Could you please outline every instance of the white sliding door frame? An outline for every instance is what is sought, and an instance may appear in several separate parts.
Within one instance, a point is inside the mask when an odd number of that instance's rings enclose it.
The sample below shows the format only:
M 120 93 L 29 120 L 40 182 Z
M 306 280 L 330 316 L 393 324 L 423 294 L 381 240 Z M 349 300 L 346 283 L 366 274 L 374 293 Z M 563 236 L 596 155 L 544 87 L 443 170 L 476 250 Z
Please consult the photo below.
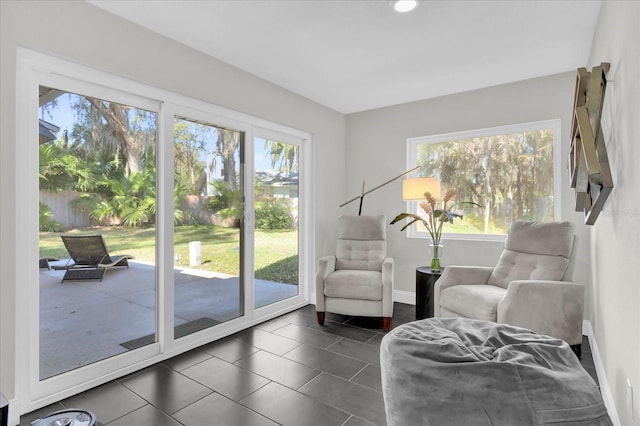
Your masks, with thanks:
M 306 242 L 313 240 L 309 233 L 312 227 L 308 225 L 313 223 L 312 206 L 312 196 L 311 149 L 309 135 L 301 132 L 285 132 L 275 126 L 269 128 L 256 126 L 253 131 L 253 137 L 251 141 L 252 149 L 255 144 L 255 138 L 269 139 L 299 147 L 299 197 L 298 204 L 299 212 L 298 259 L 299 293 L 293 299 L 309 301 L 311 292 L 314 286 L 314 264 L 310 261 L 316 257 L 307 255 L 313 252 Z M 266 315 L 281 310 L 283 305 L 290 303 L 290 298 L 255 309 L 257 311 Z M 247 164 L 249 170 L 255 171 L 253 152 L 250 156 L 251 165 Z M 247 219 L 252 224 L 251 233 L 253 238 L 255 218 L 253 216 Z M 251 199 L 247 201 L 253 205 L 253 186 L 251 192 Z M 309 286 L 303 285 L 303 283 L 313 283 Z
M 15 271 L 20 271 L 20 282 L 16 282 L 16 339 L 16 397 L 20 414 L 34 410 L 236 332 L 309 303 L 313 285 L 314 239 L 312 137 L 309 133 L 144 84 L 92 68 L 28 50 L 19 47 L 17 57 L 16 106 L 16 194 L 24 194 L 16 207 L 16 227 L 20 233 L 15 249 L 20 255 L 16 257 Z M 39 275 L 35 266 L 38 260 L 38 197 L 33 195 L 38 193 L 38 148 L 35 142 L 38 138 L 38 85 L 44 85 L 122 103 L 156 112 L 157 194 L 156 262 L 157 324 L 158 342 L 43 380 L 39 380 Z M 175 116 L 185 117 L 244 132 L 244 167 L 240 167 L 244 177 L 245 206 L 253 206 L 254 135 L 273 135 L 285 142 L 293 140 L 300 146 L 300 192 L 299 291 L 297 296 L 254 310 L 253 267 L 253 212 L 249 210 L 245 218 L 244 315 L 211 328 L 174 340 L 173 235 L 173 126 Z

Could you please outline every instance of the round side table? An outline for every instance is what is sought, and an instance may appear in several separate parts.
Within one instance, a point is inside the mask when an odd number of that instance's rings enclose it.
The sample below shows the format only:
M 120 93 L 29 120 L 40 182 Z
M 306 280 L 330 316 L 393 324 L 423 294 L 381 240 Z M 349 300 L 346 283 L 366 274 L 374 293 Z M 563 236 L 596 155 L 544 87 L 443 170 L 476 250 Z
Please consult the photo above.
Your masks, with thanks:
M 442 270 L 438 271 L 433 271 L 427 266 L 426 266 L 416 268 L 416 319 L 430 318 L 434 316 L 434 286 L 437 279 L 441 276 Z

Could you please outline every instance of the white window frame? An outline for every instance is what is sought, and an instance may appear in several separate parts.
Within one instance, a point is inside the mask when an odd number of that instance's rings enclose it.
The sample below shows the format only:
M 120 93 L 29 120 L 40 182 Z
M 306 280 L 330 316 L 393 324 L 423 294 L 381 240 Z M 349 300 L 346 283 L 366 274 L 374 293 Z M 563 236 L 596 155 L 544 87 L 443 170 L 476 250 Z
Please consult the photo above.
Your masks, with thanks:
M 412 169 L 418 164 L 417 145 L 445 142 L 456 140 L 491 136 L 503 134 L 523 132 L 545 129 L 552 129 L 553 133 L 553 190 L 554 204 L 553 208 L 554 220 L 559 220 L 561 207 L 561 181 L 560 177 L 561 169 L 561 119 L 552 119 L 548 120 L 508 125 L 427 136 L 407 138 L 407 169 Z M 469 240 L 492 241 L 505 241 L 506 235 L 499 234 L 478 234 L 448 233 L 444 225 L 442 237 L 446 240 Z M 416 226 L 412 226 L 407 229 L 407 238 L 431 238 L 427 232 L 419 232 Z M 417 211 L 417 201 L 406 201 L 407 212 Z
M 35 267 L 38 256 L 38 196 L 22 197 L 16 209 L 16 228 L 21 230 L 21 238 L 17 239 L 15 270 L 21 271 L 20 282 L 16 284 L 16 306 L 23 307 L 16 312 L 16 396 L 20 414 L 34 410 L 148 366 L 308 304 L 310 300 L 314 281 L 315 235 L 314 231 L 312 137 L 310 133 L 138 82 L 94 68 L 18 47 L 16 73 L 16 158 L 16 193 L 21 194 L 38 194 L 38 148 L 36 143 L 38 132 L 38 85 L 44 85 L 146 109 L 157 112 L 157 204 L 158 225 L 156 237 L 157 255 L 157 289 L 159 302 L 156 309 L 159 342 L 131 351 L 40 381 L 38 364 L 39 348 L 39 308 L 38 271 Z M 179 339 L 173 340 L 173 287 L 166 284 L 172 280 L 173 256 L 173 115 L 181 115 L 245 131 L 246 150 L 246 168 L 253 170 L 253 135 L 258 128 L 260 134 L 274 132 L 284 137 L 295 139 L 301 148 L 300 165 L 300 201 L 299 292 L 298 296 L 254 310 L 253 286 L 248 286 L 245 295 L 245 315 L 241 317 Z M 253 205 L 253 176 L 245 176 L 247 202 Z M 252 259 L 245 263 L 245 277 L 253 277 Z

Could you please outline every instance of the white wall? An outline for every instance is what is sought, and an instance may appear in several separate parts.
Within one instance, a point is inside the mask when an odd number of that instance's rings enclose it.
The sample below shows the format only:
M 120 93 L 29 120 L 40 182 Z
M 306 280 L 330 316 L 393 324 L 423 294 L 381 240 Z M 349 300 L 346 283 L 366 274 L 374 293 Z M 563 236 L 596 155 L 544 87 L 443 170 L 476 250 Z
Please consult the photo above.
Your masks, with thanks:
M 406 170 L 406 138 L 415 137 L 552 119 L 561 119 L 561 133 L 563 166 L 561 175 L 561 220 L 570 220 L 576 222 L 577 246 L 574 281 L 587 285 L 587 302 L 590 296 L 589 243 L 589 231 L 583 220 L 583 214 L 574 212 L 574 193 L 569 189 L 568 174 L 565 165 L 569 150 L 569 134 L 571 122 L 575 81 L 575 72 L 560 74 L 453 95 L 347 115 L 347 161 L 346 182 L 349 192 L 358 195 L 364 178 L 369 188 Z M 395 277 L 396 289 L 409 292 L 415 290 L 415 267 L 428 264 L 431 255 L 428 251 L 429 239 L 408 239 L 398 226 L 390 226 L 387 231 L 389 254 L 395 258 L 396 273 Z M 444 264 L 457 264 L 494 266 L 503 247 L 503 242 L 448 240 L 444 239 Z M 389 220 L 406 209 L 401 197 L 401 182 L 397 181 L 365 198 L 363 214 L 385 214 Z M 344 207 L 345 212 L 357 214 L 357 207 Z
M 587 68 L 610 61 L 611 68 L 605 101 L 605 136 L 615 187 L 594 227 L 583 225 L 583 215 L 573 211 L 574 194 L 569 187 L 567 171 L 563 163 L 561 219 L 575 221 L 578 239 L 574 280 L 586 284 L 585 319 L 591 322 L 621 425 L 640 425 L 640 261 L 640 199 L 638 188 L 640 181 L 640 50 L 640 2 L 624 1 L 605 1 L 603 5 Z M 406 170 L 406 138 L 555 118 L 562 119 L 562 160 L 567 159 L 575 79 L 575 72 L 561 74 L 454 95 L 347 115 L 347 160 L 346 183 L 349 195 L 358 195 L 364 179 L 369 188 Z M 410 239 L 392 227 L 388 227 L 389 253 L 396 258 L 396 289 L 409 292 L 414 290 L 415 267 L 426 264 L 430 255 L 427 250 L 428 241 Z M 451 264 L 494 265 L 501 250 L 502 242 L 445 241 L 445 262 Z M 399 181 L 365 197 L 363 214 L 385 214 L 389 219 L 405 209 L 401 195 L 401 185 Z M 632 383 L 634 412 L 633 420 L 627 403 L 627 379 Z M 344 213 L 357 214 L 357 203 L 343 209 Z
M 363 179 L 370 188 L 406 170 L 405 138 L 556 118 L 562 118 L 563 159 L 567 158 L 570 120 L 575 76 L 572 72 L 434 99 L 347 115 L 345 152 L 345 117 L 227 65 L 82 2 L 0 1 L 0 265 L 0 390 L 9 398 L 15 397 L 15 320 L 15 289 L 19 282 L 19 254 L 13 249 L 21 231 L 14 228 L 16 204 L 14 157 L 20 152 L 15 137 L 15 59 L 17 45 L 86 64 L 150 84 L 313 133 L 315 144 L 316 257 L 332 252 L 335 240 L 335 226 L 337 214 L 357 214 L 357 202 L 338 210 L 338 204 L 360 192 Z M 582 215 L 572 210 L 573 194 L 569 188 L 565 168 L 562 174 L 562 219 L 575 221 L 578 235 L 577 259 L 574 280 L 587 284 L 586 318 L 592 321 L 610 385 L 623 425 L 640 424 L 640 278 L 640 198 L 636 187 L 640 179 L 639 157 L 640 77 L 640 2 L 606 1 L 603 5 L 589 66 L 608 60 L 614 82 L 609 85 L 607 94 L 610 128 L 607 138 L 615 188 L 594 228 L 583 226 Z M 388 230 L 390 254 L 396 258 L 397 288 L 409 292 L 414 290 L 415 267 L 427 263 L 426 240 L 410 240 L 392 226 Z M 492 265 L 501 251 L 502 243 L 446 241 L 446 263 Z M 404 210 L 399 181 L 365 197 L 363 214 L 385 214 L 389 219 Z M 625 382 L 628 377 L 635 389 L 636 421 L 632 421 L 625 407 Z
M 14 157 L 19 154 L 21 141 L 15 141 L 15 110 L 16 48 L 20 46 L 94 67 L 175 92 L 312 133 L 314 142 L 315 189 L 317 252 L 326 252 L 335 242 L 335 220 L 338 205 L 343 197 L 345 116 L 267 82 L 80 1 L 2 1 L 0 5 L 0 80 L 2 96 L 0 104 L 0 294 L 0 391 L 9 399 L 15 398 L 15 310 L 25 308 L 14 306 L 16 286 L 26 284 L 20 280 L 19 269 L 36 265 L 21 265 L 20 254 L 15 252 L 16 241 L 20 236 L 20 229 L 15 229 L 16 215 L 15 208 L 23 197 L 38 194 L 16 194 Z
M 628 1 L 603 1 L 588 65 L 589 69 L 603 62 L 610 62 L 609 83 L 606 90 L 603 128 L 614 184 L 614 188 L 601 214 L 592 230 L 591 264 L 595 290 L 592 300 L 593 309 L 592 322 L 610 387 L 622 425 L 640 425 L 640 177 L 640 3 Z M 626 401 L 626 386 L 627 378 L 633 386 L 635 413 L 633 421 Z

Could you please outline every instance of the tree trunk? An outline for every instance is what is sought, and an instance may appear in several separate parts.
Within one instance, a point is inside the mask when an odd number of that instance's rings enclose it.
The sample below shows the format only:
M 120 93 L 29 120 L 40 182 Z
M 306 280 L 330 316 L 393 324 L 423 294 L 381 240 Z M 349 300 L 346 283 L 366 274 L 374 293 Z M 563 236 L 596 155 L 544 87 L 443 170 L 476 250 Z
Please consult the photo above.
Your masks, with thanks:
M 236 172 L 235 168 L 236 166 L 235 153 L 240 141 L 240 133 L 233 130 L 218 128 L 218 146 L 222 159 L 222 169 L 221 173 L 224 181 L 229 185 L 231 189 L 236 189 L 237 185 L 236 178 Z
M 87 99 L 100 113 L 107 122 L 115 139 L 119 142 L 119 147 L 125 155 L 126 167 L 127 174 L 138 173 L 143 169 L 142 156 L 144 152 L 144 148 L 141 143 L 134 138 L 130 128 L 126 111 L 123 106 L 109 101 L 109 107 L 107 108 L 102 100 L 87 97 Z
M 485 189 L 487 196 L 487 202 L 485 203 L 484 224 L 484 232 L 485 234 L 489 233 L 489 228 L 491 211 L 493 204 L 494 196 L 492 190 L 492 167 L 491 154 L 491 144 L 489 141 L 485 176 L 486 180 Z
M 491 198 L 487 198 L 487 201 L 485 202 L 484 221 L 484 232 L 485 234 L 489 233 L 489 229 L 491 210 L 492 207 Z

